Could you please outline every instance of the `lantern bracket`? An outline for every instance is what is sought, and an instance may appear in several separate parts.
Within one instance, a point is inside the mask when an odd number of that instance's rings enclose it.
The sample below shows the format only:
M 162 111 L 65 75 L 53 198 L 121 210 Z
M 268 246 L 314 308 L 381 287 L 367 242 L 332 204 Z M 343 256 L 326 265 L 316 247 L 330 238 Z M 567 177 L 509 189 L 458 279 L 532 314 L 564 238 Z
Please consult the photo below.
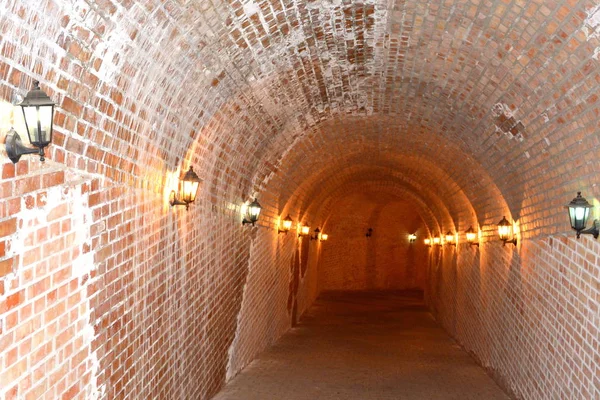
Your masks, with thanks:
M 592 234 L 596 240 L 600 235 L 600 221 L 596 219 L 593 223 L 592 225 L 593 226 L 588 229 L 577 231 L 577 238 L 579 239 L 581 234 Z
M 187 211 L 189 208 L 189 203 L 177 199 L 175 191 L 173 190 L 171 193 L 169 203 L 172 207 L 176 205 L 185 205 Z
M 506 239 L 501 239 L 503 242 L 503 246 L 504 246 L 508 243 L 512 244 L 516 246 L 517 244 L 517 239 L 516 237 L 512 237 L 514 238 L 510 240 Z
M 5 138 L 5 145 L 7 154 L 10 159 L 13 163 L 17 163 L 22 155 L 39 153 L 42 160 L 44 159 L 44 155 L 43 148 L 33 148 L 23 145 L 19 134 L 12 127 Z

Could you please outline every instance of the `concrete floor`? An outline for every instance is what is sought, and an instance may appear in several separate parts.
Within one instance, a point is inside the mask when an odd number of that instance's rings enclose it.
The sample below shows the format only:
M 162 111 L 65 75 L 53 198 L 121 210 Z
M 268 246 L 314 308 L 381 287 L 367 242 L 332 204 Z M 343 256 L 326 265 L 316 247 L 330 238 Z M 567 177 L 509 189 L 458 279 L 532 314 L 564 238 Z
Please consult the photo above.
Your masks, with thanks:
M 262 354 L 224 388 L 213 400 L 308 400 L 333 399 L 344 400 L 433 399 L 482 400 L 509 399 L 488 375 L 436 323 L 417 294 L 385 293 L 325 293 L 304 316 L 300 325 L 287 334 L 274 346 Z

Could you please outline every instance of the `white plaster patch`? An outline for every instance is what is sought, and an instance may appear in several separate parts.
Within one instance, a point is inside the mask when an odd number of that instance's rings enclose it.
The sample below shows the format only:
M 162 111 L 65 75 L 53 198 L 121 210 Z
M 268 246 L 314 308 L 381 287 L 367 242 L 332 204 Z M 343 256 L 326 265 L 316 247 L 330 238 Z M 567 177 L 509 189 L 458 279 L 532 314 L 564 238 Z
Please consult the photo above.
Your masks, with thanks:
M 243 5 L 244 13 L 249 17 L 256 14 L 260 12 L 260 8 L 257 3 L 252 2 L 250 2 Z
M 586 39 L 589 40 L 596 37 L 600 37 L 600 4 L 587 11 L 588 16 L 584 21 L 582 29 L 586 36 Z
M 587 17 L 584 21 L 583 25 L 581 29 L 584 33 L 587 41 L 588 41 L 594 38 L 600 38 L 600 4 L 587 11 Z M 596 60 L 600 60 L 600 48 L 596 47 L 591 57 Z

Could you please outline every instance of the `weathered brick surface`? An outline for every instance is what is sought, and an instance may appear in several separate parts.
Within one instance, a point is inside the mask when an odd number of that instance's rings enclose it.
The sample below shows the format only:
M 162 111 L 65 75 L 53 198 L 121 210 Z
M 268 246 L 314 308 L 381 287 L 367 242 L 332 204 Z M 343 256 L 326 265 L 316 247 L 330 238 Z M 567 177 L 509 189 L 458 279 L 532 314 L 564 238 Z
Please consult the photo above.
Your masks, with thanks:
M 528 240 L 516 249 L 503 247 L 500 241 L 483 243 L 480 251 L 459 246 L 458 257 L 432 255 L 430 266 L 430 303 L 437 317 L 446 329 L 489 370 L 498 381 L 518 398 L 572 398 L 591 399 L 600 396 L 598 353 L 598 340 L 600 329 L 597 320 L 600 295 L 598 280 L 600 245 L 588 237 L 577 239 L 560 235 L 536 240 Z
M 351 195 L 366 191 L 409 201 L 420 214 L 423 231 L 436 235 L 452 230 L 463 234 L 470 225 L 482 227 L 482 249 L 429 249 L 425 286 L 429 305 L 447 329 L 521 398 L 598 398 L 598 248 L 589 237 L 576 241 L 570 236 L 563 206 L 580 189 L 589 200 L 598 197 L 598 57 L 600 45 L 600 12 L 594 1 L 375 1 L 199 2 L 50 0 L 42 3 L 0 0 L 0 133 L 13 126 L 24 136 L 23 122 L 13 107 L 37 79 L 59 106 L 55 118 L 56 133 L 45 166 L 28 156 L 14 166 L 3 156 L 0 200 L 0 395 L 9 398 L 182 398 L 206 398 L 290 326 L 317 295 L 319 279 L 335 275 L 336 246 L 352 238 L 344 234 L 340 204 Z M 188 211 L 169 209 L 165 202 L 176 175 L 191 164 L 205 181 L 199 201 Z M 325 245 L 275 233 L 277 218 L 289 214 L 297 221 L 325 228 L 333 236 Z M 518 222 L 520 244 L 516 251 L 498 245 L 494 226 L 504 214 Z M 240 203 L 257 194 L 265 208 L 259 229 L 240 226 Z

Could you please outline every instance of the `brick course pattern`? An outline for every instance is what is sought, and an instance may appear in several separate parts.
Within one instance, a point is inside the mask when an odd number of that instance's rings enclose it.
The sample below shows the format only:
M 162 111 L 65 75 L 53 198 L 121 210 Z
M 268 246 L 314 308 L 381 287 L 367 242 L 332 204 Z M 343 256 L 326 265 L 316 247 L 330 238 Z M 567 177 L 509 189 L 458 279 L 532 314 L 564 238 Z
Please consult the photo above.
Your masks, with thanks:
M 589 238 L 573 239 L 563 207 L 580 189 L 588 199 L 600 198 L 597 130 L 600 39 L 600 8 L 593 0 L 417 1 L 271 1 L 48 0 L 43 2 L 0 0 L 0 139 L 12 126 L 25 135 L 17 104 L 36 79 L 56 103 L 55 136 L 44 165 L 29 155 L 14 165 L 1 153 L 0 210 L 0 398 L 209 399 L 221 386 L 291 326 L 316 297 L 327 276 L 335 278 L 336 243 L 343 243 L 339 205 L 358 192 L 410 202 L 422 220 L 421 231 L 436 235 L 455 230 L 463 241 L 468 226 L 481 227 L 481 248 L 429 249 L 421 266 L 428 304 L 441 323 L 511 392 L 521 398 L 600 398 L 598 310 L 600 301 L 598 243 Z M 189 211 L 168 208 L 167 199 L 181 172 L 191 165 L 204 180 L 201 195 Z M 279 218 L 286 215 L 332 233 L 330 244 L 275 233 Z M 517 223 L 519 244 L 515 249 L 497 244 L 495 226 L 503 214 Z M 241 227 L 240 205 L 256 195 L 265 207 L 257 228 Z

